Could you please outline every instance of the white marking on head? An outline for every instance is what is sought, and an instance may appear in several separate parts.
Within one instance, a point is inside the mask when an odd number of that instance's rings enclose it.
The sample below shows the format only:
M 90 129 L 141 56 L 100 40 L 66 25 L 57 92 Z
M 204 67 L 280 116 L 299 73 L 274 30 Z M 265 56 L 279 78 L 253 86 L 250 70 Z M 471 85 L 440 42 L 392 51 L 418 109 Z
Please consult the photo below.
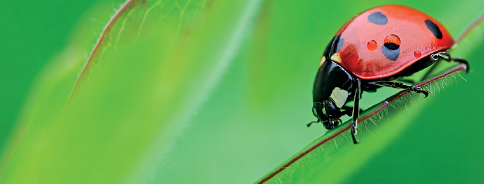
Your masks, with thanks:
M 331 100 L 332 98 L 338 108 L 341 108 L 345 103 L 348 97 L 349 92 L 338 87 L 335 87 L 332 92 L 330 96 Z
M 334 53 L 331 57 L 331 60 L 335 61 L 333 62 L 341 63 L 341 59 L 339 53 L 338 52 Z
M 326 60 L 325 56 L 323 56 L 320 62 L 319 67 L 321 67 Z

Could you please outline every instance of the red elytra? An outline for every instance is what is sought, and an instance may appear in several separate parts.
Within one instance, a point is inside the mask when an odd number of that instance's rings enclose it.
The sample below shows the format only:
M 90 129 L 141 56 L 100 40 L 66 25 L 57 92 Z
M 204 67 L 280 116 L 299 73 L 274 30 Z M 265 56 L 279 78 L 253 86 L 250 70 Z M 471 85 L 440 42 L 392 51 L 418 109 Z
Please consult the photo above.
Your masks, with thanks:
M 387 5 L 368 10 L 356 16 L 345 24 L 335 35 L 340 37 L 336 54 L 338 58 L 332 59 L 337 62 L 350 72 L 364 80 L 370 80 L 386 78 L 396 74 L 423 58 L 429 56 L 430 54 L 450 48 L 455 42 L 445 27 L 439 22 L 433 18 L 422 12 L 409 7 L 398 5 Z M 399 46 L 398 52 L 387 48 L 384 44 L 389 42 Z

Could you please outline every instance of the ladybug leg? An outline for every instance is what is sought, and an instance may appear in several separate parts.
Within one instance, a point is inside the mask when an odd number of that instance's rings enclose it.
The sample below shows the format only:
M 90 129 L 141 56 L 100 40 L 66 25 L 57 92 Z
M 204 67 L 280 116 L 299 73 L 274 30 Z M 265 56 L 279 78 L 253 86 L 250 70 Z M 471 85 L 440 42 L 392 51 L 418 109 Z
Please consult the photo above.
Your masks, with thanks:
M 403 82 L 409 83 L 412 84 L 416 84 L 414 80 L 406 79 L 398 79 L 398 81 Z
M 355 136 L 357 133 L 357 126 L 359 114 L 359 102 L 361 90 L 361 83 L 360 79 L 356 79 L 357 86 L 355 92 L 354 102 L 353 113 L 353 121 L 351 125 L 351 131 L 352 137 L 354 144 L 358 144 L 359 143 L 356 139 Z
M 312 125 L 310 124 L 316 123 L 320 123 L 317 121 L 312 121 L 306 125 L 308 126 L 306 127 L 310 127 Z
M 344 106 L 341 108 L 345 111 L 342 111 L 342 115 L 347 115 L 351 117 L 352 116 L 353 108 L 354 107 Z M 364 109 L 360 108 L 359 111 L 360 113 L 364 111 Z
M 445 60 L 447 61 L 451 61 L 451 58 L 449 53 L 444 51 L 440 52 L 438 52 L 430 55 L 430 59 L 431 59 L 435 61 L 436 61 L 440 58 Z
M 465 60 L 461 58 L 451 58 L 450 54 L 448 52 L 442 51 L 443 52 L 438 52 L 430 55 L 430 59 L 438 62 L 432 65 L 432 66 L 424 76 L 421 80 L 425 80 L 438 65 L 440 62 L 437 60 L 441 59 L 451 62 L 455 61 L 466 65 L 466 73 L 468 73 L 470 68 L 469 65 L 469 63 Z
M 466 73 L 468 73 L 470 69 L 469 63 L 465 60 L 461 58 L 452 58 L 452 61 L 455 61 L 466 65 Z
M 430 60 L 436 61 L 435 62 L 427 72 L 422 78 L 422 81 L 428 78 L 430 75 L 437 67 L 440 63 L 440 60 L 438 59 L 442 59 L 447 61 L 451 61 L 451 58 L 449 53 L 444 51 L 440 52 L 438 52 L 430 55 Z
M 351 109 L 347 109 L 342 112 L 343 115 L 346 115 L 351 116 L 352 114 L 353 108 L 349 108 Z
M 427 97 L 429 93 L 425 90 L 423 90 L 419 87 L 406 85 L 400 82 L 388 81 L 371 81 L 373 82 L 368 82 L 368 84 L 380 86 L 391 87 L 391 88 L 404 89 L 408 91 L 413 91 L 418 93 L 422 93 Z

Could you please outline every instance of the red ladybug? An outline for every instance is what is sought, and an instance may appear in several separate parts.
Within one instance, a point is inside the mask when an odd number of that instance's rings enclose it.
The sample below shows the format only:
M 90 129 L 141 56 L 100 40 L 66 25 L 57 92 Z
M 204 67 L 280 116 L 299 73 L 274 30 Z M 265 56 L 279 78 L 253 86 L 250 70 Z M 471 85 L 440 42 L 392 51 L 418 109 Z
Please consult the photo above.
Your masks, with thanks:
M 454 40 L 444 26 L 433 18 L 415 9 L 399 5 L 385 5 L 368 10 L 352 18 L 339 30 L 326 48 L 320 63 L 313 90 L 313 114 L 318 120 L 308 124 L 321 122 L 328 129 L 333 129 L 341 124 L 340 117 L 344 115 L 352 116 L 353 120 L 351 132 L 354 143 L 358 143 L 355 138 L 357 121 L 359 114 L 359 101 L 362 91 L 373 91 L 382 86 L 402 89 L 422 93 L 427 97 L 429 92 L 415 86 L 411 86 L 395 81 L 398 77 L 408 76 L 433 64 L 440 58 L 449 61 L 457 61 L 467 64 L 465 60 L 451 58 L 446 51 L 454 44 Z M 353 100 L 355 105 L 351 108 L 344 105 Z

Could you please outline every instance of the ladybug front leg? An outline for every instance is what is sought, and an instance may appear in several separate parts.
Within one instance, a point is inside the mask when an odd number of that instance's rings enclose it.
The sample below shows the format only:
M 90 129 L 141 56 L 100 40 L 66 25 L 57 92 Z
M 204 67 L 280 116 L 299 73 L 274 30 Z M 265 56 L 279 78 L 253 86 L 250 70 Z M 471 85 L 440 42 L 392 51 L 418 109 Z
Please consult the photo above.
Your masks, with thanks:
M 357 132 L 357 126 L 359 114 L 359 102 L 361 91 L 361 81 L 360 79 L 356 79 L 356 82 L 357 86 L 355 92 L 354 102 L 353 113 L 353 121 L 351 125 L 351 131 L 352 137 L 354 144 L 358 144 L 357 140 L 356 140 L 355 136 Z

